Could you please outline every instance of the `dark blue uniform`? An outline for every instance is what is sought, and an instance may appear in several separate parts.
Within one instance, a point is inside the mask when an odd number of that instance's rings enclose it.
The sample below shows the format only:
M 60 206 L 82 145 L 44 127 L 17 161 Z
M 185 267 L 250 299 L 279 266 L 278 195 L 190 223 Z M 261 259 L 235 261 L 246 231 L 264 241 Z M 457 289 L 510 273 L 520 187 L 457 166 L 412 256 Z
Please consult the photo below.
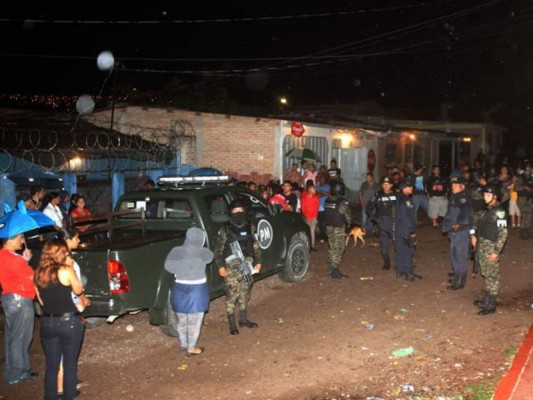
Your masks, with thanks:
M 385 269 L 390 268 L 389 251 L 389 241 L 394 240 L 393 231 L 393 222 L 395 218 L 396 209 L 397 193 L 392 191 L 387 193 L 383 190 L 379 190 L 370 201 L 367 207 L 371 216 L 372 214 L 377 221 L 379 232 L 379 241 Z
M 470 230 L 472 226 L 473 210 L 473 205 L 470 193 L 466 191 L 450 195 L 447 212 L 443 220 L 442 227 L 442 231 L 447 234 L 450 241 L 450 257 L 454 274 L 457 277 L 461 277 L 466 280 L 467 270 L 467 261 L 470 244 Z
M 413 260 L 415 249 L 414 242 L 415 244 L 416 217 L 414 204 L 411 197 L 403 193 L 399 193 L 396 205 L 396 217 L 394 229 L 395 242 L 396 246 L 396 269 L 398 274 L 403 275 L 411 274 L 413 269 Z

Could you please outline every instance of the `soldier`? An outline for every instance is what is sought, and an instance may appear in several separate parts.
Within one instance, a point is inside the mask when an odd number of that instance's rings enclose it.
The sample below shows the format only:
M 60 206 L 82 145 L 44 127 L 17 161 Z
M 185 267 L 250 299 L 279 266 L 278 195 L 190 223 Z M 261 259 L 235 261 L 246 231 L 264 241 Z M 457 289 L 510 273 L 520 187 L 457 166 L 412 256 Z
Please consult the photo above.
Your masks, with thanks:
M 256 328 L 257 324 L 247 319 L 247 308 L 253 281 L 248 271 L 244 271 L 242 260 L 237 257 L 232 250 L 232 243 L 237 242 L 246 260 L 254 265 L 254 273 L 259 273 L 261 269 L 261 248 L 256 236 L 256 227 L 246 219 L 246 205 L 241 199 L 235 199 L 229 204 L 230 218 L 220 229 L 215 246 L 215 257 L 219 270 L 219 275 L 225 279 L 226 303 L 226 310 L 230 334 L 235 335 L 240 333 L 235 324 L 234 312 L 238 306 L 239 312 L 239 327 Z
M 466 180 L 462 177 L 451 177 L 451 194 L 446 214 L 443 220 L 442 228 L 442 232 L 447 234 L 450 244 L 450 255 L 453 273 L 451 283 L 447 288 L 449 290 L 458 290 L 464 288 L 466 282 L 467 272 L 467 262 L 469 247 L 469 237 L 472 224 L 473 210 L 472 199 L 469 192 L 466 191 Z
M 400 192 L 396 203 L 396 210 L 395 217 L 394 232 L 396 247 L 396 266 L 397 276 L 405 276 L 406 280 L 413 281 L 422 279 L 422 277 L 413 273 L 413 259 L 415 250 L 416 236 L 416 220 L 414 204 L 412 200 L 413 186 L 410 180 L 406 180 L 399 183 L 399 188 Z
M 496 312 L 496 300 L 499 289 L 499 259 L 508 235 L 506 213 L 498 201 L 498 195 L 496 187 L 492 185 L 487 185 L 484 189 L 484 200 L 487 207 L 481 214 L 477 224 L 471 232 L 471 244 L 477 251 L 480 269 L 485 285 L 485 295 L 483 300 L 477 300 L 473 303 L 480 308 L 479 315 L 487 315 Z
M 381 177 L 381 185 L 382 189 L 376 193 L 367 206 L 368 213 L 372 220 L 377 220 L 379 232 L 379 239 L 380 247 L 384 263 L 383 269 L 390 269 L 391 265 L 389 255 L 389 241 L 394 240 L 393 233 L 393 222 L 395 219 L 396 204 L 397 198 L 396 193 L 392 191 L 392 182 L 388 176 Z
M 342 198 L 345 193 L 344 183 L 336 182 L 331 185 L 330 194 L 332 195 L 325 201 L 325 219 L 326 231 L 329 246 L 328 253 L 328 272 L 332 279 L 344 279 L 349 277 L 338 270 L 340 266 L 345 248 L 345 230 L 351 223 L 351 213 L 348 201 Z

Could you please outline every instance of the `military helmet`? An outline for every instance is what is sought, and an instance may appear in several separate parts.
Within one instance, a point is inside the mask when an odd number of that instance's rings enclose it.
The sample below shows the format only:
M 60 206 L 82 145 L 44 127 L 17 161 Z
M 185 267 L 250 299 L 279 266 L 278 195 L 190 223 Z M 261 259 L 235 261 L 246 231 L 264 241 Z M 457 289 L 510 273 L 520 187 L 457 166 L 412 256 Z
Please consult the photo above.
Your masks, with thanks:
M 500 197 L 500 190 L 498 185 L 493 184 L 489 184 L 485 186 L 484 186 L 482 190 L 483 193 L 491 193 L 496 197 L 499 199 Z
M 330 193 L 335 196 L 344 196 L 345 192 L 345 187 L 344 183 L 340 182 L 336 182 L 332 184 L 330 189 Z
M 246 203 L 241 199 L 238 198 L 231 201 L 228 207 L 230 212 L 234 209 L 237 208 L 241 208 L 245 209 L 246 207 Z

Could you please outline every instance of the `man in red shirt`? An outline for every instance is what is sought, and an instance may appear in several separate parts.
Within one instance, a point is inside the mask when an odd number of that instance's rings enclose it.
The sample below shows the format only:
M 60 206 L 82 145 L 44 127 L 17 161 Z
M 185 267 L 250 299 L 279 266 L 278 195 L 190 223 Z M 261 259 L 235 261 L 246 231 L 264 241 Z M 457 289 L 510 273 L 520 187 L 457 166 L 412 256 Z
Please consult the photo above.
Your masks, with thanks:
M 317 224 L 318 212 L 320 204 L 320 197 L 318 196 L 316 188 L 312 181 L 307 181 L 306 186 L 306 190 L 303 192 L 301 201 L 302 205 L 302 213 L 304 216 L 307 223 L 310 227 L 311 237 L 311 250 L 315 251 L 317 249 L 315 246 L 315 235 Z
M 5 363 L 4 376 L 6 383 L 13 385 L 25 380 L 32 380 L 37 377 L 37 373 L 31 371 L 28 350 L 33 337 L 34 323 L 34 315 L 33 300 L 35 296 L 35 287 L 33 282 L 34 270 L 27 264 L 31 257 L 31 251 L 26 248 L 21 256 L 15 252 L 22 249 L 24 237 L 20 234 L 8 239 L 3 239 L 3 245 L 0 251 L 0 285 L 2 289 L 2 305 L 5 315 Z

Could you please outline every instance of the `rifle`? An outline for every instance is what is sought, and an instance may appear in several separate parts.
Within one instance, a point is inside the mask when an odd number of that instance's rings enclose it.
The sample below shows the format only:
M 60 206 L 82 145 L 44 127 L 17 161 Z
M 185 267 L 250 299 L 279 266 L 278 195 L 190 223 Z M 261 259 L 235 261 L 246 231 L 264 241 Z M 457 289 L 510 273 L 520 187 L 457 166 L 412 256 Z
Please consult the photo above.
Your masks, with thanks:
M 240 268 L 242 275 L 242 280 L 248 283 L 252 283 L 254 279 L 252 275 L 253 275 L 255 271 L 253 266 L 251 262 L 247 260 L 243 253 L 240 245 L 238 241 L 234 241 L 230 243 L 230 248 L 232 252 L 230 256 L 226 258 L 226 262 L 230 263 L 235 260 L 239 260 L 240 264 Z
M 473 279 L 475 279 L 478 273 L 479 265 L 478 245 L 477 243 L 476 248 L 473 248 L 472 246 L 471 255 L 471 260 L 473 261 L 473 265 L 472 274 Z

